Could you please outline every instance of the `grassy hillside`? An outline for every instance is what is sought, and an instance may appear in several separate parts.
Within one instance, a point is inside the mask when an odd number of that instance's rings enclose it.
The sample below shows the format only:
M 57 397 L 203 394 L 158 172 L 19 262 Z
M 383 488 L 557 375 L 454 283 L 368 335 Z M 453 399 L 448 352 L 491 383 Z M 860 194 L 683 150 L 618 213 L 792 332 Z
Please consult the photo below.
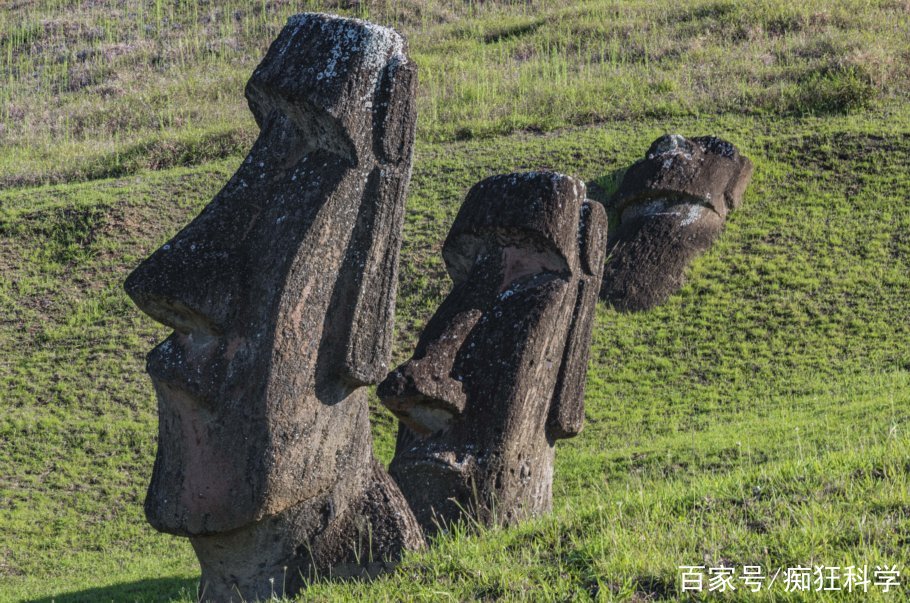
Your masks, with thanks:
M 554 168 L 611 189 L 619 173 L 664 132 L 726 136 L 756 163 L 753 183 L 716 246 L 692 266 L 686 287 L 653 312 L 630 316 L 599 306 L 588 381 L 585 431 L 557 448 L 554 515 L 510 530 L 459 531 L 406 560 L 398 572 L 371 584 L 317 584 L 305 593 L 307 600 L 677 600 L 680 564 L 760 565 L 769 571 L 799 565 L 894 565 L 910 573 L 910 71 L 910 4 L 901 1 L 627 2 L 162 2 L 27 0 L 0 8 L 0 58 L 8 83 L 0 87 L 0 571 L 0 601 L 192 601 L 197 569 L 189 543 L 157 534 L 143 522 L 141 507 L 155 449 L 155 399 L 143 370 L 144 354 L 167 333 L 135 310 L 120 289 L 128 270 L 199 211 L 232 173 L 256 132 L 242 100 L 242 85 L 287 14 L 307 8 L 341 9 L 402 28 L 421 70 L 419 138 L 406 220 L 397 321 L 396 360 L 407 358 L 420 328 L 450 287 L 439 254 L 442 240 L 469 186 L 487 175 L 518 169 Z M 390 457 L 394 421 L 377 408 L 374 429 L 380 456 Z M 757 596 L 739 589 L 729 600 L 803 600 L 780 587 Z M 872 587 L 867 600 L 907 600 L 905 590 L 885 597 Z M 829 593 L 832 600 L 852 600 L 856 595 Z
M 446 141 L 526 130 L 541 131 L 608 120 L 657 119 L 724 113 L 739 115 L 785 115 L 848 111 L 904 100 L 910 90 L 907 0 L 820 0 L 743 2 L 690 0 L 669 3 L 640 0 L 574 0 L 570 2 L 467 0 L 220 0 L 216 2 L 185 0 L 21 0 L 0 8 L 0 63 L 5 80 L 0 88 L 0 144 L 10 151 L 0 158 L 0 184 L 19 185 L 113 177 L 148 168 L 194 165 L 244 151 L 256 129 L 239 91 L 288 15 L 307 10 L 333 10 L 349 7 L 346 12 L 398 27 L 409 37 L 412 55 L 420 65 L 419 136 L 427 141 Z

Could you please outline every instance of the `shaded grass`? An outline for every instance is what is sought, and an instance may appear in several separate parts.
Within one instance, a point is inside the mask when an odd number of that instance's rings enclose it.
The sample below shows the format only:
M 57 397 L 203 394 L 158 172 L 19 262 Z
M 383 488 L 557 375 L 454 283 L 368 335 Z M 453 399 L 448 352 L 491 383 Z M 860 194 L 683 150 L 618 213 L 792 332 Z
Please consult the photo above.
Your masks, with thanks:
M 469 186 L 485 176 L 517 169 L 559 169 L 606 187 L 663 132 L 723 135 L 755 161 L 755 179 L 717 244 L 691 267 L 688 284 L 662 307 L 634 316 L 599 307 L 588 378 L 585 432 L 557 447 L 554 515 L 513 529 L 457 530 L 424 554 L 409 557 L 397 573 L 371 584 L 316 584 L 305 593 L 307 600 L 677 600 L 680 564 L 841 565 L 907 564 L 910 536 L 908 421 L 910 417 L 910 237 L 910 115 L 905 107 L 888 111 L 817 117 L 722 116 L 631 121 L 546 135 L 521 134 L 487 140 L 419 144 L 406 216 L 394 355 L 397 362 L 409 356 L 419 330 L 450 287 L 440 259 L 441 242 Z M 133 265 L 177 230 L 215 194 L 241 159 L 108 180 L 0 192 L 0 394 L 5 402 L 0 437 L 0 600 L 23 600 L 69 593 L 70 599 L 190 600 L 185 588 L 198 570 L 187 542 L 156 534 L 142 521 L 141 504 L 154 453 L 156 419 L 153 393 L 143 371 L 143 354 L 167 334 L 131 306 L 119 286 Z M 374 407 L 374 434 L 380 458 L 391 456 L 394 423 L 386 412 Z M 760 598 L 738 592 L 731 600 L 788 600 L 782 589 Z M 146 583 L 151 577 L 174 578 L 174 582 Z

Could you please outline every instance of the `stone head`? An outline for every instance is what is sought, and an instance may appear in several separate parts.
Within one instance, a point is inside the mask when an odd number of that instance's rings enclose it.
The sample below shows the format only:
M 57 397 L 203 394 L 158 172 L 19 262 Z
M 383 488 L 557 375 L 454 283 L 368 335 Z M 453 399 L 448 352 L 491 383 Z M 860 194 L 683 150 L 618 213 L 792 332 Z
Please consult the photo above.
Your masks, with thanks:
M 549 508 L 553 442 L 579 432 L 583 415 L 583 392 L 592 317 L 603 259 L 607 223 L 602 206 L 586 202 L 584 182 L 548 171 L 491 177 L 470 189 L 445 242 L 442 253 L 454 287 L 422 332 L 413 358 L 393 371 L 379 387 L 379 396 L 405 426 L 391 470 L 425 528 L 432 511 L 446 520 L 459 515 L 449 498 L 464 506 L 498 504 L 506 520 Z M 480 501 L 471 500 L 473 492 L 479 492 Z M 434 492 L 429 501 L 421 492 Z
M 417 72 L 406 58 L 404 40 L 391 30 L 356 20 L 309 14 L 291 18 L 249 80 L 245 94 L 261 131 L 253 147 L 230 181 L 192 222 L 150 256 L 128 277 L 124 288 L 140 310 L 175 331 L 148 354 L 147 365 L 159 402 L 159 448 L 146 502 L 146 517 L 159 530 L 185 535 L 226 533 L 326 491 L 345 476 L 345 465 L 371 454 L 366 403 L 354 390 L 382 378 L 389 355 L 404 196 L 409 176 L 415 117 L 413 101 Z
M 741 205 L 743 195 L 752 173 L 752 163 L 729 142 L 715 137 L 686 138 L 676 134 L 663 136 L 652 143 L 644 158 L 629 167 L 611 201 L 619 222 L 610 237 L 608 258 L 601 295 L 618 309 L 635 311 L 649 309 L 662 303 L 683 284 L 685 270 L 692 260 L 709 248 L 722 230 L 728 213 Z
M 627 170 L 612 202 L 624 222 L 633 216 L 647 214 L 650 206 L 662 203 L 661 209 L 683 204 L 695 204 L 710 210 L 723 219 L 729 211 L 740 207 L 743 194 L 752 174 L 752 164 L 728 141 L 711 136 L 687 138 L 677 134 L 661 136 L 651 144 L 644 157 Z

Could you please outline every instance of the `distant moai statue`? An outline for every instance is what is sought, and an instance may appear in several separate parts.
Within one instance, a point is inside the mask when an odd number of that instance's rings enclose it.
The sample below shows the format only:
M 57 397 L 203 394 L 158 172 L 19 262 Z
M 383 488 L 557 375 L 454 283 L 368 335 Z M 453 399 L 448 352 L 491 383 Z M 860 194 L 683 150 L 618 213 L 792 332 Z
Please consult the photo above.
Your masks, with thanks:
M 627 170 L 617 191 L 609 202 L 619 217 L 619 224 L 610 237 L 601 296 L 619 310 L 638 311 L 650 309 L 664 302 L 685 283 L 685 270 L 694 259 L 709 249 L 723 229 L 728 213 L 739 207 L 753 171 L 752 163 L 729 142 L 713 137 L 685 138 L 679 135 L 666 135 L 653 142 L 645 157 Z
M 144 261 L 128 278 L 124 288 L 139 308 L 175 332 L 149 353 L 147 364 L 159 402 L 159 447 L 145 505 L 147 519 L 158 530 L 190 538 L 202 568 L 200 594 L 203 601 L 252 600 L 296 592 L 309 576 L 369 576 L 388 567 L 404 550 L 423 546 L 423 535 L 399 489 L 373 456 L 365 386 L 385 376 L 390 350 L 404 203 L 410 175 L 415 124 L 416 66 L 407 59 L 405 41 L 394 31 L 362 21 L 315 14 L 292 16 L 249 80 L 245 94 L 261 131 L 256 143 L 230 181 L 189 225 Z
M 443 259 L 455 286 L 422 331 L 413 358 L 390 373 L 377 390 L 382 401 L 401 421 L 396 451 L 390 470 L 426 532 L 470 514 L 483 523 L 510 523 L 551 509 L 555 440 L 574 436 L 582 429 L 584 388 L 592 326 L 604 262 L 607 228 L 605 211 L 600 204 L 586 201 L 584 182 L 557 173 L 534 172 L 491 177 L 475 185 L 468 193 L 443 246 Z

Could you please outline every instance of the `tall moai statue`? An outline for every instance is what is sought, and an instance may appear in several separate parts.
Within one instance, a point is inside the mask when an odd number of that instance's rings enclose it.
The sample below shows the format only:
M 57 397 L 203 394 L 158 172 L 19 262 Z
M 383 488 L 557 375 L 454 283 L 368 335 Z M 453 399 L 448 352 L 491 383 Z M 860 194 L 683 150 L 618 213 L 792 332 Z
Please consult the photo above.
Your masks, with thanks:
M 190 538 L 203 570 L 199 593 L 204 601 L 251 600 L 296 592 L 308 577 L 373 575 L 406 550 L 423 546 L 423 535 L 399 489 L 373 456 L 365 386 L 385 376 L 390 352 L 404 203 L 410 175 L 415 124 L 416 67 L 407 58 L 405 41 L 394 31 L 358 20 L 305 13 L 291 18 L 249 80 L 245 93 L 261 133 L 236 174 L 192 222 L 148 258 L 126 279 L 125 290 L 141 310 L 175 331 L 148 354 L 147 365 L 159 403 L 159 446 L 145 505 L 147 520 L 160 531 Z
M 491 177 L 475 185 L 466 197 L 444 244 L 442 257 L 455 285 L 422 332 L 412 358 L 389 374 L 377 389 L 380 399 L 401 421 L 396 451 L 390 470 L 426 532 L 469 515 L 484 523 L 510 523 L 551 509 L 555 440 L 575 436 L 582 428 L 585 379 L 595 308 L 602 274 L 607 228 L 603 206 L 585 200 L 585 183 L 557 173 L 535 172 Z
M 619 224 L 608 240 L 608 255 L 601 296 L 621 311 L 638 311 L 650 309 L 664 302 L 684 284 L 686 267 L 709 248 L 723 230 L 728 213 L 739 207 L 753 171 L 752 163 L 729 142 L 715 137 L 699 137 L 688 139 L 679 135 L 666 135 L 654 141 L 644 157 L 629 168 L 611 202 L 619 217 Z

